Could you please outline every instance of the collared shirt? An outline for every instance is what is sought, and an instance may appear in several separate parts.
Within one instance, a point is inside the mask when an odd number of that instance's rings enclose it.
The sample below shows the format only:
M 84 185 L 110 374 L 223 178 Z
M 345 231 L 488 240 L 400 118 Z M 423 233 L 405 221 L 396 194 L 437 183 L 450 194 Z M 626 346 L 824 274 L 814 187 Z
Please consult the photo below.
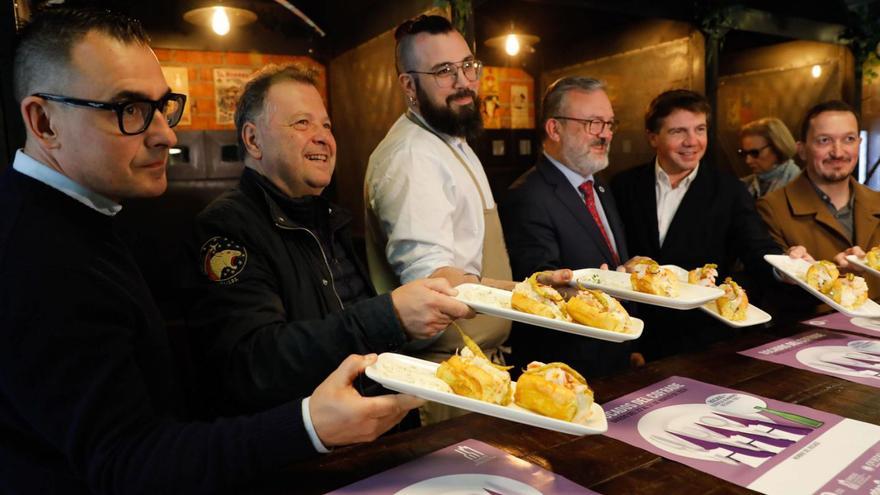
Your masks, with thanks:
M 699 169 L 699 165 L 673 189 L 668 174 L 659 166 L 659 160 L 655 158 L 655 186 L 657 213 L 657 220 L 659 236 L 659 243 L 662 248 L 662 246 L 670 225 L 681 203 L 691 184 L 697 175 Z
M 305 428 L 314 448 L 320 453 L 327 453 L 331 451 L 323 444 L 318 436 L 313 424 L 310 414 L 309 406 L 311 395 L 301 402 L 301 411 Z
M 855 194 L 850 189 L 849 200 L 845 206 L 838 210 L 828 195 L 814 184 L 812 180 L 808 180 L 814 189 L 819 197 L 825 204 L 831 214 L 841 225 L 844 229 L 851 243 L 854 239 L 854 204 Z
M 13 169 L 52 188 L 57 190 L 100 213 L 109 216 L 113 216 L 123 209 L 121 205 L 95 192 L 91 191 L 64 175 L 24 153 L 23 149 L 19 149 L 16 153 L 13 164 Z
M 556 160 L 545 152 L 544 155 L 565 177 L 575 190 L 583 202 L 585 202 L 585 196 L 580 187 L 584 182 L 593 182 L 595 191 L 596 188 L 594 176 L 591 174 L 585 177 L 565 166 Z M 615 238 L 603 208 L 599 195 L 594 193 L 595 204 L 603 227 L 606 233 L 615 253 L 617 252 L 617 248 Z
M 438 133 L 445 143 L 403 115 L 395 123 L 371 155 L 365 179 L 370 208 L 376 215 L 387 238 L 385 255 L 401 283 L 427 277 L 441 267 L 455 267 L 473 275 L 480 275 L 482 268 L 482 249 L 484 237 L 484 209 L 495 208 L 495 203 L 486 176 L 479 159 L 464 139 Z M 456 153 L 464 159 L 468 170 L 459 162 Z M 446 143 L 456 148 L 454 153 Z M 424 120 L 414 112 L 413 117 Z M 481 202 L 480 191 L 486 203 Z

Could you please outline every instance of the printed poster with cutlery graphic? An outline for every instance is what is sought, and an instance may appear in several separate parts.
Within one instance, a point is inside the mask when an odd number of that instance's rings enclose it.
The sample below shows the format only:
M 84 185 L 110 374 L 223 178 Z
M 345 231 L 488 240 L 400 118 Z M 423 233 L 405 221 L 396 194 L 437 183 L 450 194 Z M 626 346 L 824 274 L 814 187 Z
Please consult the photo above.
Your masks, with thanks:
M 400 495 L 567 495 L 598 495 L 597 493 L 574 483 L 567 479 L 477 440 L 467 439 L 410 462 L 329 493 L 333 495 L 377 493 Z
M 804 324 L 827 329 L 840 330 L 880 338 L 880 319 L 872 319 L 861 317 L 852 317 L 838 312 L 834 312 L 829 314 L 813 318 L 802 322 Z
M 880 388 L 880 340 L 868 339 L 862 336 L 855 336 L 824 330 L 813 330 L 775 341 L 759 347 L 740 352 L 739 354 L 814 372 L 833 376 L 874 387 Z
M 873 494 L 880 490 L 880 426 L 852 420 L 802 406 L 782 402 L 681 377 L 674 376 L 603 405 L 608 423 L 606 435 L 761 493 L 791 495 L 819 493 L 823 495 Z

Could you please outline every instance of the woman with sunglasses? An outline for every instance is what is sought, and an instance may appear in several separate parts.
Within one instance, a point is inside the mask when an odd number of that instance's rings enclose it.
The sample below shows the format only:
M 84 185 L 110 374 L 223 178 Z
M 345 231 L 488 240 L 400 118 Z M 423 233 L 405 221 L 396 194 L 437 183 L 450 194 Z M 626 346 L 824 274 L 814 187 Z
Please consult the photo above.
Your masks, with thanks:
M 753 121 L 746 124 L 741 128 L 739 134 L 741 147 L 736 151 L 754 173 L 742 178 L 754 198 L 758 198 L 774 190 L 782 188 L 797 177 L 801 170 L 793 160 L 796 150 L 795 141 L 785 124 L 777 118 L 769 117 Z

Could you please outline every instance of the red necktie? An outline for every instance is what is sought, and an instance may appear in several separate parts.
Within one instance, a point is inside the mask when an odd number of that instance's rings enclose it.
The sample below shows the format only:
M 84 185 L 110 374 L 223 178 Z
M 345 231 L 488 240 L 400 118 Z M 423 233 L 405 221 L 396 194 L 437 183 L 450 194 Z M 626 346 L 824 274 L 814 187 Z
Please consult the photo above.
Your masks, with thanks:
M 620 260 L 614 249 L 609 237 L 605 229 L 600 216 L 596 207 L 592 181 L 585 181 L 579 188 L 584 194 L 585 200 L 585 204 L 604 239 L 609 250 L 612 254 L 615 265 L 619 265 Z

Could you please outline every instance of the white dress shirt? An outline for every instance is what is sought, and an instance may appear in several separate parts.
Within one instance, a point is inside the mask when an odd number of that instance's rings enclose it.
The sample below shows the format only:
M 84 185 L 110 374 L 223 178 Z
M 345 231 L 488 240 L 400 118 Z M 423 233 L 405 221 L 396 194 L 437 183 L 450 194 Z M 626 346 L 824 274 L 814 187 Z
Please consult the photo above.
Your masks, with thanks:
M 463 158 L 479 185 L 479 190 L 450 147 L 403 115 L 395 123 L 371 155 L 365 178 L 365 183 L 370 205 L 387 237 L 385 255 L 402 284 L 427 277 L 440 268 L 448 266 L 479 276 L 482 268 L 482 249 L 484 237 L 484 209 L 494 208 L 495 204 L 488 181 L 479 159 L 464 139 L 438 133 Z M 485 201 L 481 203 L 480 190 Z
M 585 177 L 563 165 L 545 152 L 544 155 L 565 177 L 575 190 L 584 204 L 586 197 L 579 187 L 585 182 L 593 182 L 595 205 L 604 229 L 612 245 L 614 252 L 617 253 L 617 247 L 613 232 L 604 211 L 599 195 L 595 192 L 597 188 L 602 186 L 596 186 L 593 174 Z M 584 206 L 586 210 L 586 204 Z
M 670 225 L 686 193 L 697 174 L 699 169 L 699 165 L 674 188 L 672 186 L 669 177 L 659 164 L 659 160 L 655 159 L 655 186 L 657 214 L 657 220 L 659 235 L 659 245 L 662 247 Z
M 72 198 L 98 212 L 108 216 L 113 216 L 123 209 L 121 205 L 99 194 L 88 189 L 61 173 L 55 170 L 24 153 L 23 149 L 19 149 L 16 153 L 13 164 L 13 169 L 31 178 L 47 185 Z

